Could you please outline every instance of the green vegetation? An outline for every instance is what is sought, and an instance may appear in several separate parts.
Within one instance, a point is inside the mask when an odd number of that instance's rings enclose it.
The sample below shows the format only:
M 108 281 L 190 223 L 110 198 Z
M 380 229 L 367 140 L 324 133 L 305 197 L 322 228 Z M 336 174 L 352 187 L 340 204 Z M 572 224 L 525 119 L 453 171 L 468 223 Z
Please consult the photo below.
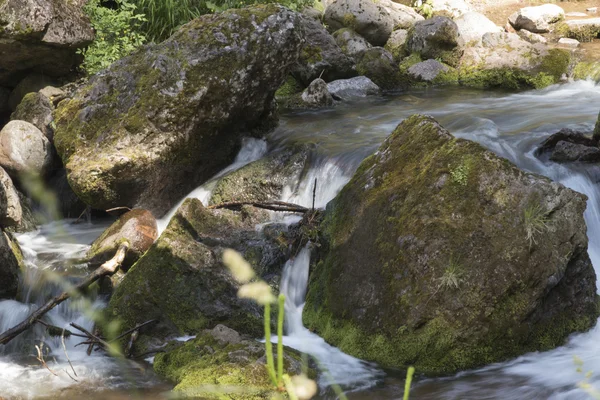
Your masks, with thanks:
M 525 208 L 524 213 L 524 219 L 526 231 L 526 237 L 530 244 L 530 245 L 537 244 L 535 237 L 548 229 L 548 221 L 547 214 L 543 207 L 538 204 L 530 204 Z
M 146 41 L 146 37 L 140 30 L 142 25 L 146 20 L 145 16 L 139 12 L 136 6 L 128 0 L 115 0 L 116 8 L 110 8 L 103 6 L 101 0 L 89 0 L 83 8 L 89 17 L 96 34 L 94 42 L 86 49 L 79 51 L 84 57 L 83 67 L 88 74 L 94 74 L 106 68 L 119 59 L 131 53 Z

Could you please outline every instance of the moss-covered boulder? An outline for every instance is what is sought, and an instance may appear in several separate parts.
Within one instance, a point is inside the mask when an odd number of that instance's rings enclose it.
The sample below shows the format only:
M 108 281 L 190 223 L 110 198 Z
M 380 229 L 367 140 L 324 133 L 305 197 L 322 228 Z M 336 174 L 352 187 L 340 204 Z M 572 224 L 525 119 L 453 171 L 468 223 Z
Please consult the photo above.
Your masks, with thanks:
M 174 394 L 192 397 L 244 400 L 270 399 L 275 392 L 275 388 L 271 382 L 266 367 L 265 345 L 255 340 L 240 335 L 235 331 L 220 324 L 213 329 L 201 332 L 198 336 L 173 350 L 155 356 L 154 368 L 157 373 L 175 383 Z M 284 355 L 284 370 L 291 376 L 301 374 L 302 366 L 298 353 L 286 348 Z
M 420 373 L 435 375 L 448 374 L 511 358 L 530 351 L 547 350 L 562 344 L 570 333 L 587 330 L 595 324 L 597 316 L 596 276 L 587 253 L 586 228 L 583 213 L 586 207 L 586 197 L 546 178 L 524 172 L 474 142 L 455 138 L 430 117 L 415 115 L 402 122 L 375 154 L 364 161 L 352 179 L 329 206 L 322 229 L 326 240 L 321 258 L 312 270 L 303 318 L 306 325 L 349 354 L 390 367 L 414 366 Z
M 114 256 L 121 243 L 126 240 L 130 245 L 120 268 L 126 270 L 134 263 L 146 252 L 158 237 L 158 232 L 157 221 L 150 211 L 139 209 L 135 209 L 127 212 L 119 217 L 119 219 L 103 232 L 101 236 L 93 242 L 87 253 L 87 258 L 93 267 L 97 267 Z
M 405 45 L 408 52 L 418 54 L 424 59 L 436 59 L 452 66 L 458 65 L 462 52 L 462 47 L 464 41 L 460 34 L 457 24 L 452 19 L 445 17 L 440 16 L 417 22 L 412 29 L 409 30 Z
M 276 230 L 263 234 L 256 232 L 254 224 L 245 222 L 243 214 L 225 210 L 207 210 L 198 199 L 187 199 L 174 215 L 166 229 L 150 249 L 130 269 L 114 292 L 107 309 L 107 315 L 110 320 L 120 320 L 123 331 L 149 319 L 157 319 L 158 323 L 147 335 L 160 338 L 173 334 L 196 334 L 199 330 L 223 323 L 243 333 L 259 338 L 262 330 L 262 310 L 257 304 L 237 297 L 238 285 L 222 262 L 222 252 L 228 247 L 238 251 L 251 263 L 258 275 L 269 281 L 270 277 L 279 273 L 288 256 L 286 249 L 282 249 L 278 241 L 279 234 Z M 138 343 L 143 346 L 144 339 Z
M 215 204 L 234 201 L 252 201 L 259 202 L 279 200 L 283 193 L 285 186 L 291 182 L 296 182 L 304 170 L 309 154 L 307 146 L 291 146 L 275 152 L 259 160 L 253 162 L 221 178 L 212 192 L 210 203 Z
M 299 58 L 292 70 L 292 75 L 306 87 L 317 78 L 321 78 L 328 82 L 338 79 L 343 79 L 353 77 L 357 75 L 354 60 L 346 54 L 342 50 L 332 35 L 328 32 L 320 21 L 306 16 L 301 16 L 299 21 L 298 28 L 302 33 L 304 41 Z
M 483 35 L 481 44 L 466 48 L 460 62 L 460 81 L 462 85 L 481 88 L 496 87 L 503 87 L 512 89 L 527 88 L 542 88 L 551 84 L 557 83 L 567 74 L 571 61 L 570 51 L 562 49 L 550 49 L 543 43 L 530 43 L 524 40 L 516 34 L 500 32 L 490 32 Z
M 279 6 L 271 4 L 227 11 L 198 18 L 181 27 L 171 38 L 157 45 L 150 45 L 117 62 L 104 72 L 94 76 L 68 101 L 61 102 L 55 114 L 55 145 L 68 172 L 69 183 L 80 198 L 94 208 L 105 209 L 122 206 L 146 208 L 160 217 L 186 194 L 230 163 L 239 148 L 242 134 L 263 129 L 273 123 L 271 105 L 275 93 L 298 58 L 302 36 L 297 28 L 299 14 Z
M 48 140 L 52 141 L 54 132 L 51 126 L 53 119 L 53 115 L 54 107 L 50 99 L 40 92 L 33 92 L 25 95 L 15 110 L 11 115 L 11 120 L 20 120 L 28 122 L 35 126 L 45 135 Z
M 391 53 L 381 47 L 374 47 L 364 51 L 357 65 L 357 69 L 360 75 L 368 77 L 370 79 L 383 90 L 393 90 L 402 88 L 404 85 L 397 63 L 395 62 Z
M 81 8 L 82 2 L 78 2 L 58 0 L 2 0 L 0 4 L 0 69 L 0 85 L 12 87 L 26 74 L 33 71 L 42 73 L 47 76 L 61 76 L 69 74 L 82 58 L 75 52 L 79 48 L 83 48 L 93 40 L 94 34 L 89 20 Z

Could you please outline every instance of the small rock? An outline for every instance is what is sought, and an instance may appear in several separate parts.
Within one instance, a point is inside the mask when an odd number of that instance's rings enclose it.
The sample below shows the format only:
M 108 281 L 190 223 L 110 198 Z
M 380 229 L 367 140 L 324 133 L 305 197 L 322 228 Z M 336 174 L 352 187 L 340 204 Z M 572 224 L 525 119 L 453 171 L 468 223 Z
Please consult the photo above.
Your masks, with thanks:
M 598 7 L 589 7 L 591 8 L 587 8 L 586 11 L 593 13 L 596 13 L 598 9 Z
M 455 22 L 458 27 L 459 32 L 466 45 L 476 45 L 481 43 L 481 39 L 484 34 L 490 32 L 502 32 L 502 29 L 484 15 L 477 12 L 468 12 L 455 19 Z
M 43 175 L 50 169 L 53 159 L 53 151 L 51 143 L 37 127 L 27 121 L 12 120 L 0 132 L 0 165 L 8 171 L 13 177 L 22 172 L 34 172 Z
M 557 22 L 565 18 L 565 11 L 560 7 L 553 4 L 544 4 L 544 5 L 532 7 L 526 7 L 516 12 L 509 17 L 510 24 L 516 29 L 526 29 L 535 33 L 544 33 L 549 32 L 549 24 Z
M 436 60 L 430 59 L 425 61 L 418 63 L 412 66 L 408 69 L 408 73 L 414 78 L 422 81 L 429 82 L 433 81 L 441 72 L 446 72 L 449 68 Z
M 384 48 L 391 53 L 396 61 L 400 60 L 406 56 L 404 46 L 408 37 L 408 31 L 403 29 L 393 31 L 389 39 L 385 44 Z
M 537 43 L 541 43 L 545 44 L 547 43 L 547 39 L 541 35 L 529 31 L 525 29 L 520 29 L 517 33 L 519 36 L 530 43 L 534 44 Z
M 395 28 L 407 29 L 411 27 L 418 21 L 425 19 L 410 7 L 395 3 L 390 0 L 336 0 L 327 7 L 324 16 L 324 22 L 332 29 L 336 30 L 346 27 L 351 28 L 362 36 L 374 46 L 384 46 Z
M 51 141 L 53 140 L 54 131 L 51 127 L 51 123 L 53 120 L 52 112 L 53 114 L 54 107 L 49 98 L 44 95 L 40 91 L 27 94 L 11 115 L 11 120 L 19 120 L 26 121 L 34 125 Z
M 314 80 L 302 94 L 301 97 L 304 103 L 311 107 L 327 107 L 333 105 L 333 98 L 329 92 L 327 87 L 327 83 L 322 79 L 319 78 Z
M 586 13 L 580 12 L 570 12 L 565 14 L 566 17 L 587 17 L 588 15 Z
M 216 326 L 211 330 L 205 331 L 210 334 L 220 345 L 233 344 L 239 344 L 242 340 L 240 335 L 237 331 L 220 324 Z
M 149 211 L 141 209 L 133 209 L 123 215 L 107 229 L 104 232 L 91 246 L 87 253 L 87 257 L 91 266 L 95 267 L 112 258 L 121 243 L 124 239 L 128 240 L 130 246 L 121 267 L 125 271 L 131 266 L 146 252 L 158 237 L 158 231 L 156 219 Z
M 362 53 L 372 47 L 370 43 L 364 38 L 349 28 L 343 28 L 333 33 L 333 36 L 337 44 L 346 55 L 352 57 L 358 57 L 362 55 Z
M 558 44 L 563 45 L 569 47 L 575 48 L 579 47 L 580 43 L 578 40 L 569 38 L 561 38 L 560 40 L 559 38 Z
M 582 144 L 578 144 L 565 141 L 559 141 L 556 145 L 549 159 L 556 162 L 573 162 L 577 161 L 582 162 L 590 162 L 592 163 L 600 161 L 600 149 L 596 146 L 587 146 Z
M 14 186 L 13 181 L 5 170 L 0 167 L 0 226 L 3 228 L 12 227 L 16 227 L 21 224 L 22 216 L 22 209 L 18 192 Z
M 13 112 L 21 102 L 25 95 L 29 93 L 37 92 L 47 86 L 54 84 L 54 80 L 45 75 L 37 74 L 31 74 L 26 77 L 22 80 L 19 83 L 12 91 L 9 98 L 9 107 Z
M 456 23 L 447 17 L 438 16 L 415 24 L 414 29 L 410 31 L 406 44 L 408 51 L 420 54 L 422 59 L 438 59 L 452 66 L 456 66 L 462 53 L 459 48 L 464 44 L 464 40 L 460 36 L 459 29 Z
M 366 97 L 370 95 L 376 95 L 380 93 L 380 89 L 370 78 L 363 76 L 342 80 L 338 80 L 328 83 L 327 86 L 329 91 L 334 98 L 346 99 L 354 97 Z

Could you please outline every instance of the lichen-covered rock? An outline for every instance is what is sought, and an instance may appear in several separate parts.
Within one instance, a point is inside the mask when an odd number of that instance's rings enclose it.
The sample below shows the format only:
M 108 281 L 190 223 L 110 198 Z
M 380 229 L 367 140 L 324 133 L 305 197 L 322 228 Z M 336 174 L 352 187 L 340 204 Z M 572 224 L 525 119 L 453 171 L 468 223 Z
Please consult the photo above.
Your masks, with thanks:
M 391 53 L 396 61 L 400 60 L 407 55 L 406 54 L 405 44 L 408 37 L 408 31 L 404 29 L 398 29 L 393 31 L 385 45 L 384 48 Z
M 18 192 L 15 187 L 12 180 L 6 171 L 2 168 L 0 168 L 0 227 L 4 229 L 10 227 L 18 227 L 21 223 L 23 214 L 20 200 Z
M 402 87 L 403 83 L 401 80 L 397 64 L 394 60 L 392 55 L 388 51 L 381 47 L 374 47 L 365 51 L 357 64 L 357 71 L 362 75 L 367 77 L 384 90 L 394 90 Z
M 14 177 L 21 173 L 29 172 L 43 175 L 47 173 L 52 166 L 54 153 L 50 142 L 39 129 L 29 122 L 14 120 L 4 126 L 0 132 L 0 166 Z
M 587 252 L 586 228 L 583 213 L 586 207 L 586 197 L 544 177 L 523 172 L 510 163 L 473 142 L 455 138 L 430 117 L 415 115 L 402 122 L 374 155 L 364 160 L 355 175 L 328 207 L 323 225 L 324 243 L 320 259 L 312 269 L 303 317 L 307 327 L 316 331 L 328 342 L 357 357 L 378 362 L 382 366 L 402 368 L 411 365 L 424 374 L 434 375 L 449 374 L 512 358 L 530 351 L 545 350 L 561 345 L 571 333 L 590 329 L 597 320 L 596 277 Z
M 355 67 L 355 61 L 346 54 L 342 50 L 336 41 L 323 26 L 321 22 L 308 17 L 302 16 L 300 20 L 299 28 L 303 33 L 304 42 L 297 62 L 292 69 L 292 75 L 303 84 L 306 86 L 316 79 L 320 77 L 326 81 L 338 79 L 349 78 L 357 75 Z
M 464 42 L 464 45 L 469 46 L 480 45 L 483 35 L 489 32 L 503 32 L 503 29 L 498 26 L 484 15 L 477 12 L 468 12 L 455 19 L 454 21 L 457 25 L 459 34 Z
M 266 366 L 265 345 L 251 338 L 241 336 L 237 332 L 222 325 L 217 325 L 214 329 L 201 332 L 197 337 L 182 344 L 175 344 L 176 349 L 155 355 L 154 370 L 161 376 L 175 383 L 174 393 L 185 397 L 222 398 L 237 400 L 271 399 L 276 390 L 271 381 Z M 291 376 L 298 375 L 302 372 L 302 364 L 300 356 L 296 351 L 285 348 L 284 353 L 284 371 Z M 227 391 L 225 396 L 222 392 L 218 395 L 205 392 L 207 386 L 213 387 L 221 384 L 221 389 Z
M 310 108 L 315 108 L 328 107 L 333 105 L 333 98 L 331 94 L 328 90 L 327 83 L 322 79 L 319 78 L 314 80 L 302 94 L 301 97 L 302 101 Z
M 86 257 L 90 265 L 95 268 L 113 257 L 121 243 L 125 240 L 129 242 L 129 247 L 120 269 L 126 270 L 132 265 L 146 252 L 158 237 L 158 231 L 157 222 L 154 216 L 149 211 L 141 209 L 133 209 L 120 216 L 119 219 L 103 232 L 101 236 L 93 242 L 87 253 Z
M 51 126 L 53 119 L 54 106 L 50 100 L 40 92 L 34 92 L 32 93 L 28 93 L 22 100 L 11 115 L 11 120 L 19 120 L 29 122 L 38 128 L 46 137 L 50 141 L 52 141 L 54 132 Z
M 515 89 L 523 87 L 533 87 L 540 88 L 559 82 L 568 71 L 571 59 L 570 51 L 559 49 L 550 49 L 541 43 L 533 44 L 521 39 L 517 34 L 500 32 L 502 33 L 487 33 L 483 35 L 481 45 L 466 48 L 461 59 L 460 70 L 461 85 L 480 87 L 489 87 L 500 86 Z
M 306 147 L 293 146 L 285 148 L 249 164 L 221 178 L 213 190 L 210 204 L 216 204 L 235 201 L 249 201 L 260 202 L 271 201 L 280 199 L 286 186 L 292 182 L 297 182 L 306 165 L 309 154 Z
M 20 269 L 22 265 L 23 256 L 17 242 L 7 233 L 2 230 L 0 233 L 0 299 L 12 299 L 16 297 L 19 284 Z
M 539 34 L 533 33 L 525 29 L 520 29 L 517 33 L 519 36 L 530 43 L 534 44 L 539 43 L 545 44 L 547 43 L 547 39 L 543 36 Z
M 460 59 L 462 52 L 461 46 L 465 43 L 460 36 L 458 27 L 456 23 L 447 17 L 440 16 L 415 23 L 413 28 L 409 31 L 406 43 L 406 47 L 409 53 L 417 53 L 424 59 L 438 59 L 447 64 L 452 66 L 456 66 Z
M 160 321 L 146 334 L 155 337 L 164 337 L 174 334 L 196 334 L 199 330 L 211 327 L 218 323 L 223 323 L 242 333 L 260 337 L 262 330 L 262 309 L 253 301 L 237 298 L 238 283 L 234 280 L 229 271 L 222 263 L 222 254 L 225 249 L 232 248 L 240 252 L 251 264 L 257 273 L 268 281 L 270 276 L 278 274 L 288 255 L 276 239 L 279 234 L 273 231 L 273 237 L 256 232 L 254 224 L 243 221 L 243 214 L 225 210 L 207 210 L 198 199 L 187 199 L 172 218 L 168 226 L 151 248 L 130 269 L 114 292 L 107 309 L 107 318 L 122 321 L 121 329 L 125 330 L 150 319 L 156 319 Z M 143 346 L 145 340 L 141 340 L 138 345 Z
M 453 18 L 457 18 L 464 14 L 475 11 L 473 7 L 464 0 L 430 0 L 434 13 L 434 15 L 439 15 L 448 17 Z
M 2 0 L 0 4 L 0 69 L 0 85 L 14 86 L 16 82 L 26 74 L 33 71 L 38 72 L 51 76 L 61 76 L 71 73 L 73 68 L 81 61 L 81 56 L 75 53 L 78 48 L 83 48 L 93 40 L 94 34 L 90 23 L 78 2 L 55 0 Z
M 230 163 L 239 148 L 242 134 L 272 126 L 272 101 L 275 93 L 297 60 L 302 39 L 298 28 L 299 14 L 279 6 L 271 4 L 231 10 L 198 18 L 181 27 L 171 38 L 159 44 L 147 46 L 113 64 L 109 69 L 93 77 L 68 101 L 61 102 L 55 114 L 55 145 L 68 173 L 69 183 L 79 197 L 94 208 L 105 209 L 122 206 L 146 208 L 158 217 L 175 205 L 183 196 Z
M 545 33 L 550 31 L 550 24 L 555 23 L 565 18 L 565 13 L 563 9 L 557 5 L 553 4 L 546 4 L 538 6 L 530 7 L 525 7 L 514 13 L 509 18 L 509 22 L 516 30 L 525 29 L 534 33 Z
M 364 38 L 350 28 L 343 28 L 334 32 L 333 36 L 337 44 L 346 55 L 351 57 L 356 58 L 360 57 L 365 51 L 372 47 L 370 43 Z
M 600 35 L 600 18 L 586 18 L 588 19 L 567 20 L 557 25 L 556 32 L 560 35 L 564 36 L 584 42 L 589 42 L 596 38 Z
M 411 27 L 418 21 L 422 21 L 423 17 L 410 7 L 395 3 L 390 0 L 336 0 L 327 6 L 324 16 L 324 21 L 333 31 L 343 28 L 350 28 L 362 36 L 374 46 L 384 46 L 395 28 L 407 29 Z
M 354 78 L 343 80 L 338 80 L 328 83 L 327 87 L 334 99 L 341 100 L 346 100 L 357 97 L 367 97 L 367 96 L 380 94 L 381 90 L 375 83 L 365 76 L 360 76 Z
M 443 64 L 436 60 L 430 59 L 425 61 L 415 64 L 408 68 L 408 74 L 413 78 L 420 81 L 429 82 L 433 82 L 440 74 L 449 70 L 449 67 Z

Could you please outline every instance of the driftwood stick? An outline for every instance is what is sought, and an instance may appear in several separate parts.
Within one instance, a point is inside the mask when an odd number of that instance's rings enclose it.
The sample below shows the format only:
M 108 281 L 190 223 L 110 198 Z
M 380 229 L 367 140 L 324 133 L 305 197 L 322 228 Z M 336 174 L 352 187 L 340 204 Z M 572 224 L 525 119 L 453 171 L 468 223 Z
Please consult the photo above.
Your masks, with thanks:
M 129 247 L 129 243 L 125 240 L 119 247 L 114 257 L 103 264 L 81 282 L 70 290 L 62 293 L 52 299 L 32 313 L 23 321 L 14 327 L 0 334 L 0 344 L 4 345 L 26 330 L 48 312 L 72 296 L 86 288 L 99 279 L 104 276 L 109 276 L 115 273 L 123 261 Z
M 86 338 L 88 337 L 85 335 L 72 332 L 70 330 L 53 325 L 47 323 L 41 320 L 34 321 L 46 327 L 46 329 L 49 335 L 55 337 L 61 336 L 68 337 L 72 336 Z
M 111 343 L 116 341 L 126 336 L 131 333 L 134 333 L 135 331 L 139 331 L 141 328 L 146 326 L 155 322 L 157 322 L 157 320 L 153 319 L 137 325 L 135 327 L 130 329 L 113 339 L 108 342 Z
M 84 333 L 92 340 L 92 339 L 98 343 L 102 344 L 107 350 L 110 346 L 108 343 L 101 338 L 95 335 L 88 331 L 84 328 L 77 324 L 73 323 L 69 324 L 76 329 Z
M 241 201 L 239 202 L 227 202 L 214 205 L 207 207 L 209 209 L 220 209 L 224 208 L 229 209 L 237 209 L 243 206 L 247 205 L 255 207 L 272 211 L 285 212 L 290 212 L 305 213 L 309 211 L 306 207 L 300 206 L 295 204 L 278 201 L 260 202 L 256 202 L 248 201 L 245 202 Z
M 68 355 L 68 354 L 65 342 L 65 333 L 66 329 L 63 329 L 63 333 L 61 336 L 61 343 L 64 350 L 65 355 L 69 364 L 74 375 L 77 376 L 77 374 Z M 73 380 L 77 382 L 77 380 L 70 375 L 66 369 L 65 370 L 65 371 Z
M 313 189 L 312 206 L 311 211 L 314 211 L 315 207 L 316 193 L 317 182 L 317 178 L 315 178 L 314 183 Z

